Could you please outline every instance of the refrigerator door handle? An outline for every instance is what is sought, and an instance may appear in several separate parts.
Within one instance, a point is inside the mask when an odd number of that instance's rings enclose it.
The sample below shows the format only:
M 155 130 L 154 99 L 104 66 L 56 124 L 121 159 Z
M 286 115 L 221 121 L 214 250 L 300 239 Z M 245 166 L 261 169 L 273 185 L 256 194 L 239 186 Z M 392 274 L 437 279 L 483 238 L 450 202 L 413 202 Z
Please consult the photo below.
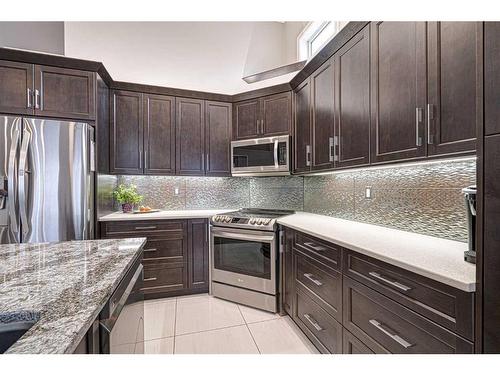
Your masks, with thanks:
M 30 227 L 27 212 L 27 199 L 25 179 L 25 174 L 30 173 L 26 166 L 28 153 L 28 149 L 31 137 L 31 133 L 26 130 L 23 133 L 23 139 L 20 152 L 19 165 L 19 174 L 18 172 L 19 179 L 18 183 L 19 185 L 19 202 L 21 221 L 22 228 L 23 234 L 27 234 L 30 230 Z
M 8 172 L 8 178 L 9 178 L 7 190 L 7 194 L 10 200 L 10 205 L 9 203 L 8 209 L 10 220 L 10 225 L 11 231 L 14 236 L 14 238 L 18 239 L 19 229 L 19 223 L 17 214 L 16 210 L 17 184 L 17 178 L 15 168 L 16 164 L 17 150 L 19 143 L 20 130 L 15 129 L 11 142 L 11 146 L 9 155 Z

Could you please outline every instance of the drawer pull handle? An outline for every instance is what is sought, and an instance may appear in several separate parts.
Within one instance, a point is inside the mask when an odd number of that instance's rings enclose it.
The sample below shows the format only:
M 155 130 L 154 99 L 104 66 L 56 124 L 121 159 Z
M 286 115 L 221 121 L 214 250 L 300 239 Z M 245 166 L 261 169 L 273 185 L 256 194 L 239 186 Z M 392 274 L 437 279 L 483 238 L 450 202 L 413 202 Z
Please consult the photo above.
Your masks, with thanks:
M 311 325 L 318 331 L 322 331 L 324 329 L 308 314 L 303 314 L 304 318 L 308 320 Z
M 145 249 L 142 251 L 147 252 L 154 252 L 158 250 L 155 248 L 151 248 L 149 249 Z
M 315 250 L 316 251 L 322 251 L 327 250 L 324 247 L 320 246 L 315 246 L 313 242 L 304 242 L 304 245 L 308 246 Z
M 153 278 L 148 278 L 144 279 L 144 282 L 149 281 L 155 281 L 158 279 L 155 277 L 151 277 Z
M 135 227 L 135 230 L 148 230 L 146 229 L 152 230 L 158 228 L 155 226 L 139 226 Z
M 385 278 L 378 273 L 373 271 L 368 273 L 370 274 L 369 275 L 376 279 L 380 280 L 405 292 L 411 290 L 412 288 L 400 283 L 396 281 L 392 281 Z
M 303 276 L 310 280 L 312 282 L 316 285 L 318 286 L 322 286 L 323 284 L 323 283 L 313 277 L 313 274 L 309 273 L 304 273 Z
M 374 319 L 369 320 L 370 325 L 371 324 L 398 343 L 406 349 L 413 346 L 414 345 L 408 342 L 398 335 L 390 332 L 386 329 L 383 327 L 381 323 Z

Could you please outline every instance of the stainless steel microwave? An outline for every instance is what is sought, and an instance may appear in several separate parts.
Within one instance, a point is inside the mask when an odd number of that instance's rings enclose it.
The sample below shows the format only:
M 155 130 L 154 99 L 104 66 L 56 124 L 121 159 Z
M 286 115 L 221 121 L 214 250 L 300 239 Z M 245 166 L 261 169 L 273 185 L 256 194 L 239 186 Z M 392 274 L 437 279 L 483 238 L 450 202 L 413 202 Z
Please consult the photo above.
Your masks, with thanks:
M 276 136 L 274 137 L 269 137 L 235 141 L 231 142 L 231 172 L 233 176 L 269 176 L 290 175 L 290 136 Z

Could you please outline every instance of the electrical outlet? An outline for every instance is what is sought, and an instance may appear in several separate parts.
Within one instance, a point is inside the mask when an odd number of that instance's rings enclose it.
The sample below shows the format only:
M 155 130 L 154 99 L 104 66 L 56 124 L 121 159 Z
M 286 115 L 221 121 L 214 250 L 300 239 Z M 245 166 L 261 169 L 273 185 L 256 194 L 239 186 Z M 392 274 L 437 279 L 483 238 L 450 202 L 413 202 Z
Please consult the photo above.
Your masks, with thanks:
M 371 186 L 367 186 L 365 189 L 365 199 L 372 199 L 372 188 Z
M 176 187 L 174 189 L 174 195 L 177 196 L 179 195 L 179 189 L 180 188 Z

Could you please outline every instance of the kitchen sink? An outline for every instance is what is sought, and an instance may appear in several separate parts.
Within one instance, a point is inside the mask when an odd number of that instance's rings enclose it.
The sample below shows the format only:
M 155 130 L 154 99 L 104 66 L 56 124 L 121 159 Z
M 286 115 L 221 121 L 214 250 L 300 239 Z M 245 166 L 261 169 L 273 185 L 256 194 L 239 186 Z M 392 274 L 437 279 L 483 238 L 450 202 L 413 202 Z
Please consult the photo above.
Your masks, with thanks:
M 0 354 L 4 353 L 18 340 L 40 319 L 40 315 L 38 312 L 30 311 L 17 311 L 15 312 L 0 313 Z

